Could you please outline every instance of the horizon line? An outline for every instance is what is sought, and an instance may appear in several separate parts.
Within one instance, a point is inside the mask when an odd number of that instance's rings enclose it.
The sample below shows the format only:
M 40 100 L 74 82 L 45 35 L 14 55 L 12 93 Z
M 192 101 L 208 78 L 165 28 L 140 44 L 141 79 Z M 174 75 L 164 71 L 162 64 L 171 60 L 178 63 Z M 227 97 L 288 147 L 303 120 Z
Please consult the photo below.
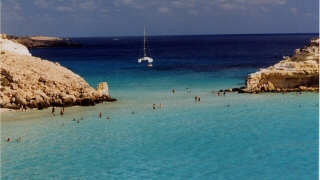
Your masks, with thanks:
M 153 37 L 170 36 L 232 36 L 251 35 L 285 35 L 304 34 L 318 34 L 320 38 L 320 33 L 318 32 L 312 32 L 314 33 L 308 32 L 310 33 L 251 33 L 245 34 L 247 33 L 231 34 L 194 34 L 176 35 L 146 35 L 149 37 Z M 0 33 L 2 34 L 6 34 L 7 36 L 26 37 L 33 37 L 42 36 L 47 37 L 66 38 L 97 38 L 118 37 L 140 37 L 144 35 L 122 35 L 104 36 L 65 36 L 57 36 L 39 35 L 29 35 L 21 36 L 11 35 L 4 33 Z

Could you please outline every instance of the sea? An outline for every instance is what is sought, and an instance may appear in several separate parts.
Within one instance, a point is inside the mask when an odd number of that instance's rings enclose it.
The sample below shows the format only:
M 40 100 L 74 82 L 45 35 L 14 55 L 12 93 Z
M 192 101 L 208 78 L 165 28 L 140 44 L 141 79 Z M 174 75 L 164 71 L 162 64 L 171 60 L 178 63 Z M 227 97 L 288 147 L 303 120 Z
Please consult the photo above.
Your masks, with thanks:
M 83 107 L 66 107 L 64 115 L 53 115 L 50 108 L 42 110 L 13 111 L 3 112 L 1 116 L 1 180 L 50 179 L 86 180 L 91 179 L 215 179 L 241 179 L 246 180 L 255 179 L 319 179 L 319 92 L 283 93 L 241 94 L 235 92 L 218 95 L 218 91 L 243 87 L 248 74 L 256 72 L 261 68 L 267 68 L 282 60 L 283 55 L 292 56 L 296 49 L 308 45 L 311 39 L 319 37 L 317 33 L 311 34 L 197 35 L 167 36 L 147 36 L 147 54 L 154 59 L 153 67 L 149 67 L 147 62 L 138 63 L 138 59 L 143 53 L 143 36 L 70 38 L 75 42 L 84 44 L 84 47 L 43 48 L 30 50 L 33 56 L 59 63 L 82 77 L 95 89 L 100 82 L 107 82 L 110 95 L 118 101 Z M 194 101 L 197 95 L 201 101 Z M 60 107 L 55 108 L 59 113 Z

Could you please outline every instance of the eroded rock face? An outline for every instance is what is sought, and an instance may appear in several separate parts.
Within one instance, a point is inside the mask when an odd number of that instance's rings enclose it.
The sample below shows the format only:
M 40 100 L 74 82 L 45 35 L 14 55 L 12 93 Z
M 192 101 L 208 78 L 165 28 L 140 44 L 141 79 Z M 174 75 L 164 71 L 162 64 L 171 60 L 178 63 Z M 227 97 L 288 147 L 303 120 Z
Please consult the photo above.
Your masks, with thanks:
M 291 57 L 284 57 L 284 59 L 278 63 L 266 69 L 260 69 L 260 71 L 248 75 L 246 82 L 246 88 L 243 90 L 247 92 L 262 91 L 277 91 L 277 89 L 295 89 L 299 90 L 299 86 L 310 88 L 319 89 L 319 39 L 312 39 L 310 45 L 304 47 L 296 50 L 294 55 Z
M 104 95 L 108 95 L 108 84 L 105 82 L 103 82 L 99 84 L 97 88 L 98 94 L 100 96 Z
M 108 95 L 108 86 L 106 82 L 100 84 L 98 90 L 96 90 L 89 85 L 83 78 L 57 63 L 31 56 L 28 50 L 20 44 L 15 43 L 6 39 L 1 39 L 1 87 L 0 102 L 2 108 L 11 108 L 15 109 L 20 108 L 21 105 L 42 109 L 53 105 L 56 106 L 91 105 L 105 101 L 112 101 L 112 97 Z M 14 48 L 16 44 L 18 48 Z

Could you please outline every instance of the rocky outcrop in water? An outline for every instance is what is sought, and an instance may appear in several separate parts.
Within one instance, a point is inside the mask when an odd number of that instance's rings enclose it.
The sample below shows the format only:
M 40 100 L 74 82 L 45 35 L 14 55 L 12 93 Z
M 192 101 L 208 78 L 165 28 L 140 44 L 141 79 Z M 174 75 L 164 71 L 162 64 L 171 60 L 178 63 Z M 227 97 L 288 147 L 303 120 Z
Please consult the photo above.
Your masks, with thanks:
M 81 77 L 70 70 L 62 66 L 57 62 L 52 62 L 31 56 L 26 47 L 22 45 L 9 40 L 4 36 L 0 39 L 1 45 L 1 81 L 0 102 L 2 108 L 18 109 L 22 105 L 34 108 L 42 109 L 51 106 L 68 106 L 79 105 L 83 106 L 94 105 L 106 101 L 114 101 L 110 95 L 108 95 L 108 84 L 105 82 L 99 84 L 97 90 L 93 88 Z
M 85 45 L 77 43 L 76 43 L 69 39 L 57 38 L 53 37 L 39 36 L 27 36 L 23 37 L 11 36 L 6 36 L 6 38 L 13 41 L 21 44 L 27 47 L 28 48 L 36 48 L 55 47 L 62 47 L 73 46 L 71 47 L 77 46 L 82 47 Z
M 257 72 L 248 75 L 246 82 L 246 87 L 239 92 L 257 92 L 290 91 L 319 91 L 319 39 L 312 39 L 309 45 L 302 48 L 297 49 L 292 57 L 284 57 L 284 59 L 278 63 L 266 69 L 261 69 Z

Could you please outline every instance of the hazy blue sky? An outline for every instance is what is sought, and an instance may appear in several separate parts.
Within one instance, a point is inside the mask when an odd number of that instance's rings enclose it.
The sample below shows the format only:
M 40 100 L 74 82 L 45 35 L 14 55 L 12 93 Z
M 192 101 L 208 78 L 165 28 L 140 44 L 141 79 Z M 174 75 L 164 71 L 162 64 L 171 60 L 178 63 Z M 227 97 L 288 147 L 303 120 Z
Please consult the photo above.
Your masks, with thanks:
M 82 37 L 105 36 L 131 36 L 142 35 L 144 24 L 146 27 L 148 35 L 175 35 L 198 34 L 245 34 L 268 33 L 317 33 L 319 30 L 319 0 L 1 0 L 1 32 L 11 35 L 25 36 L 40 35 L 62 37 Z

